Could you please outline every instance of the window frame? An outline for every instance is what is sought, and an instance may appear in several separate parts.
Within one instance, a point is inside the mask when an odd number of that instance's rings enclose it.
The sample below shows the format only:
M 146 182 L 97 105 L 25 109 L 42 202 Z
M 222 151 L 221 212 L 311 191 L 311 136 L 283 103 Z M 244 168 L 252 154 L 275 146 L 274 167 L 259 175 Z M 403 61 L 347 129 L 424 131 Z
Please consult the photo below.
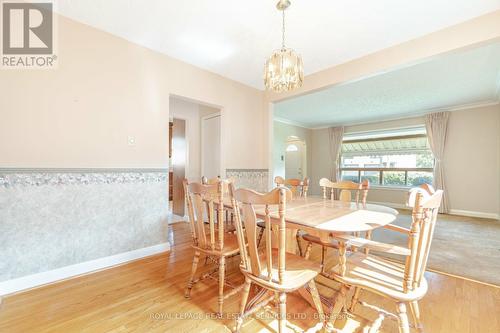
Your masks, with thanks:
M 344 171 L 357 172 L 357 181 L 361 183 L 361 173 L 366 171 L 371 172 L 379 172 L 378 183 L 370 183 L 371 186 L 386 188 L 408 188 L 413 185 L 408 185 L 408 172 L 428 172 L 433 173 L 435 167 L 421 168 L 405 168 L 383 167 L 365 167 L 361 168 L 357 167 L 342 167 L 342 149 L 341 151 L 338 163 L 338 167 L 340 179 L 342 180 Z M 381 137 L 376 137 L 360 139 L 351 139 L 347 138 L 342 141 L 342 145 L 347 143 L 351 143 L 375 141 L 388 140 L 407 139 L 427 137 L 427 134 L 412 134 L 408 135 L 389 135 Z M 384 185 L 383 181 L 384 177 L 384 172 L 404 172 L 404 185 Z M 433 163 L 435 166 L 435 158 Z

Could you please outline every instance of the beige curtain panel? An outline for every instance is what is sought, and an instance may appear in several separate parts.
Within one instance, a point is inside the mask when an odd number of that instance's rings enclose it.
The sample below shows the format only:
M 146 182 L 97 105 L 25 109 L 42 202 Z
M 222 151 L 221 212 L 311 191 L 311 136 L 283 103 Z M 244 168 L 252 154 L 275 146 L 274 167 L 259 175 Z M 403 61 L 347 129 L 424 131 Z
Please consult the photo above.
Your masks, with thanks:
M 344 126 L 334 127 L 329 128 L 329 139 L 330 151 L 331 169 L 331 173 L 330 177 L 333 182 L 337 182 L 339 179 L 339 159 L 342 143 L 344 132 Z
M 430 147 L 435 159 L 433 183 L 434 188 L 444 190 L 444 195 L 441 206 L 439 210 L 440 213 L 449 213 L 449 206 L 446 193 L 444 171 L 444 149 L 445 149 L 449 112 L 440 112 L 426 115 L 425 121 L 426 129 Z

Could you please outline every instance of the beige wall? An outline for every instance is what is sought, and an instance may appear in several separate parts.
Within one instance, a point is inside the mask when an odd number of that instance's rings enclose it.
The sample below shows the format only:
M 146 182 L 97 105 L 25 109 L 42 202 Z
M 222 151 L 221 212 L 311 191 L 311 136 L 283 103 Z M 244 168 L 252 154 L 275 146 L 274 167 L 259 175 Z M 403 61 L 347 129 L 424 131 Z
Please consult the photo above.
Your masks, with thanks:
M 303 127 L 292 125 L 277 121 L 274 121 L 273 136 L 273 178 L 276 176 L 280 176 L 285 177 L 285 162 L 280 158 L 285 155 L 286 143 L 287 139 L 291 136 L 295 136 L 306 143 L 307 163 L 307 168 L 304 176 L 310 177 L 312 173 L 311 171 L 312 163 L 311 159 L 312 153 L 312 143 L 311 138 L 312 130 Z
M 492 217 L 500 213 L 500 163 L 500 105 L 496 105 L 456 111 L 452 111 L 449 122 L 447 142 L 445 152 L 446 173 L 445 177 L 450 205 L 452 212 L 457 214 L 482 213 Z M 322 157 L 328 156 L 328 130 L 324 129 L 312 130 L 312 155 L 313 165 L 311 178 L 313 185 L 311 189 L 313 193 L 320 194 L 317 184 L 320 178 L 330 175 L 328 160 Z M 411 118 L 351 126 L 346 127 L 346 133 L 350 133 L 395 128 L 424 124 L 424 117 Z M 372 188 L 369 194 L 369 201 L 391 203 L 402 206 L 405 202 L 405 194 L 406 190 L 390 188 Z
M 445 154 L 445 162 L 448 167 L 445 176 L 449 197 L 451 209 L 457 210 L 474 211 L 496 214 L 500 214 L 500 195 L 499 191 L 500 173 L 499 155 L 500 151 L 500 105 L 481 108 L 452 112 L 449 121 L 449 129 Z
M 58 68 L 54 70 L 4 70 L 0 72 L 0 167 L 166 167 L 168 163 L 169 94 L 182 96 L 222 108 L 224 168 L 267 168 L 267 157 L 265 151 L 265 137 L 263 92 L 141 47 L 109 34 L 60 16 L 58 24 Z M 128 146 L 127 136 L 135 136 L 136 146 Z

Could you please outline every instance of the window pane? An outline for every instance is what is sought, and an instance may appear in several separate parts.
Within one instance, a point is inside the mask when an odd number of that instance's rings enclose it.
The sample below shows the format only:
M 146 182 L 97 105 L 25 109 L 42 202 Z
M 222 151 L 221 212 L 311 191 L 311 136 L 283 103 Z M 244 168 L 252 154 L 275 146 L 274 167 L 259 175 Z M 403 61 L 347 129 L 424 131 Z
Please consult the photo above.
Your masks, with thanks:
M 405 172 L 393 171 L 384 171 L 383 174 L 383 185 L 392 185 L 405 186 Z
M 365 180 L 366 179 L 371 183 L 369 184 L 379 185 L 380 183 L 380 173 L 377 171 L 362 171 L 361 174 L 361 181 Z
M 433 168 L 434 166 L 434 159 L 431 152 L 429 150 L 429 152 L 417 154 L 416 157 L 416 167 L 419 168 Z
M 356 171 L 342 171 L 341 178 L 342 180 L 346 180 L 356 182 L 358 182 L 358 172 Z
M 342 155 L 341 162 L 341 167 L 356 168 L 371 168 L 369 167 L 378 168 L 432 168 L 434 164 L 434 160 L 432 155 L 430 152 L 408 153 L 403 151 L 399 152 L 389 151 L 385 152 L 382 150 L 379 152 L 375 152 L 368 154 L 358 153 L 356 154 Z
M 432 184 L 433 177 L 433 173 L 431 172 L 421 172 L 411 171 L 409 172 L 408 173 L 408 181 L 407 185 L 410 186 L 418 186 L 424 183 L 431 184 Z

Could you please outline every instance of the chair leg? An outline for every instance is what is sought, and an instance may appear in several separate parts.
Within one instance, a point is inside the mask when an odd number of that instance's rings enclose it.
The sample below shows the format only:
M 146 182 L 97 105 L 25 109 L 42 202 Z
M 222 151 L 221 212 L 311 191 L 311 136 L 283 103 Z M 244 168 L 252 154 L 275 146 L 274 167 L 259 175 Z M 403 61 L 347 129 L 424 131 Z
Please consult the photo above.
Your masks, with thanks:
M 280 291 L 279 296 L 279 315 L 278 319 L 279 329 L 279 333 L 285 333 L 286 331 L 286 293 Z
M 304 255 L 305 260 L 306 259 L 309 259 L 310 254 L 312 247 L 312 242 L 309 242 L 307 245 Z
M 308 285 L 310 289 L 312 298 L 319 316 L 321 324 L 324 325 L 325 317 L 323 309 L 323 305 L 321 301 L 319 293 L 316 287 L 315 281 L 311 280 L 308 284 Z
M 240 312 L 236 322 L 235 333 L 239 333 L 242 326 L 244 320 L 244 316 L 250 290 L 251 285 L 251 281 L 249 279 L 245 279 L 245 284 L 243 290 L 243 292 L 240 305 Z
M 187 287 L 185 292 L 185 296 L 186 298 L 190 298 L 190 295 L 193 284 L 194 279 L 198 264 L 199 260 L 200 252 L 198 251 L 196 251 L 194 255 L 192 266 L 191 276 L 190 276 Z
M 423 333 L 423 325 L 421 321 L 421 317 L 420 312 L 418 301 L 409 302 L 410 308 L 417 332 L 422 333 Z
M 298 251 L 300 256 L 303 256 L 303 252 L 302 250 L 300 238 L 301 238 L 299 232 L 297 231 L 296 235 L 296 239 Z
M 410 333 L 409 322 L 405 303 L 401 302 L 397 303 L 397 311 L 399 319 L 399 332 L 402 333 Z
M 223 256 L 219 258 L 219 283 L 218 304 L 218 313 L 221 317 L 222 316 L 223 310 L 224 292 L 225 274 L 225 259 L 227 259 Z
M 354 293 L 352 299 L 351 304 L 349 308 L 349 312 L 354 312 L 356 306 L 359 298 L 359 296 L 361 292 L 361 288 L 359 287 L 355 287 Z
M 324 273 L 325 269 L 325 260 L 327 248 L 324 246 L 322 246 L 321 259 L 320 265 L 321 271 L 321 273 Z
M 342 285 L 342 286 L 334 302 L 334 305 L 332 310 L 330 314 L 329 323 L 329 329 L 333 331 L 335 322 L 338 318 L 343 310 L 344 310 L 346 302 L 347 293 L 349 289 L 346 285 Z
M 261 240 L 262 240 L 265 229 L 264 228 L 260 228 L 260 230 L 257 241 L 257 247 L 261 246 L 260 245 Z

